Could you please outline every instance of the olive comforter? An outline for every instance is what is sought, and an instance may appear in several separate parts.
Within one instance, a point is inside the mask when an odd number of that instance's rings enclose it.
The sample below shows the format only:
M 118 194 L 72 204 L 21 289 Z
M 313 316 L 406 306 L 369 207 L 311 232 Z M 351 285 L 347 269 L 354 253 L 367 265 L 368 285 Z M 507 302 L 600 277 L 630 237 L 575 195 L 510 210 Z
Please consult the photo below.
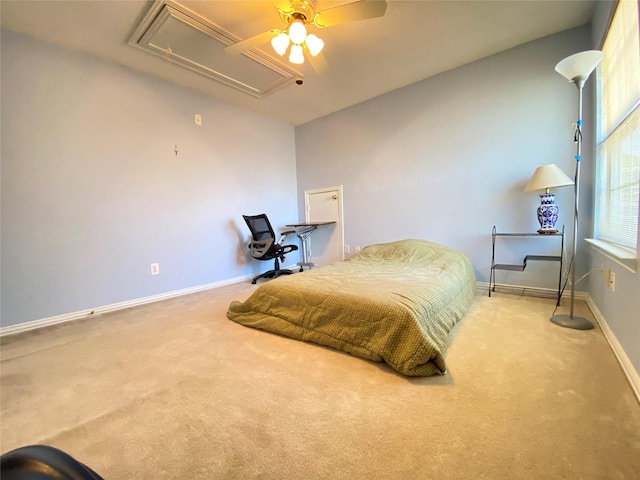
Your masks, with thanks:
M 232 301 L 227 314 L 229 319 L 247 326 L 331 347 L 372 361 L 383 361 L 402 374 L 410 376 L 427 376 L 446 373 L 444 350 L 450 330 L 468 309 L 475 293 L 476 281 L 473 269 L 467 255 L 455 249 L 423 240 L 410 239 L 395 242 L 371 245 L 344 261 L 288 276 L 282 276 L 263 284 L 244 302 Z

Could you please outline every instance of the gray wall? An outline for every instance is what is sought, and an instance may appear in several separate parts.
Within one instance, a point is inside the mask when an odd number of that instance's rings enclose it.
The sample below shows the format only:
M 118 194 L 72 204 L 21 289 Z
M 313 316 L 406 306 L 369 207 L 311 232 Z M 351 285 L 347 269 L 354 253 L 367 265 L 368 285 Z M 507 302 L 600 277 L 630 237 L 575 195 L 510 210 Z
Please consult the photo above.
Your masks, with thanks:
M 2 46 L 2 139 L 1 322 L 3 326 L 99 307 L 239 277 L 264 269 L 265 263 L 248 260 L 241 243 L 249 236 L 241 215 L 267 212 L 276 226 L 297 219 L 294 128 L 92 57 L 63 49 L 3 29 Z M 160 263 L 160 275 L 150 276 L 150 263 Z M 202 114 L 203 126 L 194 125 L 194 113 Z
M 577 89 L 553 69 L 558 61 L 589 46 L 589 27 L 583 27 L 545 38 L 484 59 L 390 93 L 296 128 L 296 150 L 299 190 L 342 184 L 344 188 L 345 243 L 361 245 L 409 237 L 418 237 L 457 247 L 469 254 L 480 282 L 488 282 L 491 262 L 491 231 L 493 224 L 502 232 L 533 232 L 539 228 L 535 213 L 540 201 L 537 192 L 522 192 L 537 166 L 554 162 L 572 178 L 575 166 L 572 123 L 577 119 Z M 558 286 L 557 264 L 531 263 L 523 273 L 498 272 L 498 283 L 547 288 Z M 514 239 L 499 244 L 500 263 L 521 263 L 526 253 L 559 254 L 559 242 L 550 238 Z M 561 210 L 559 225 L 565 224 L 569 240 L 573 225 L 573 188 L 567 187 L 554 190 Z M 592 171 L 583 167 L 584 186 L 581 207 L 587 221 L 582 223 L 583 236 L 590 228 Z M 584 271 L 585 251 L 580 250 L 578 274 Z M 591 148 L 585 148 L 585 159 L 591 155 Z

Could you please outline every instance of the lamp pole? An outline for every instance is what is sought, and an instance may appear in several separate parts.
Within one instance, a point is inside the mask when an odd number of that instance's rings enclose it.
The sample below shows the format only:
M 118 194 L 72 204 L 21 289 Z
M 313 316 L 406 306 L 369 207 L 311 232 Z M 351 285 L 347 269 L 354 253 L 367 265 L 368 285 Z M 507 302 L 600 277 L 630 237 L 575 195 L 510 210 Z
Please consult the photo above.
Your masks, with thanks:
M 574 302 L 575 294 L 576 272 L 576 265 L 575 258 L 577 250 L 577 245 L 579 221 L 580 178 L 581 166 L 582 129 L 583 107 L 583 87 L 578 85 L 579 108 L 579 112 L 577 124 L 577 137 L 576 170 L 574 184 L 575 197 L 574 214 L 573 245 L 573 256 L 574 260 L 571 264 L 571 283 L 570 306 L 570 317 L 574 319 Z
M 577 142 L 576 153 L 576 166 L 574 184 L 575 200 L 574 209 L 573 248 L 572 252 L 573 260 L 570 267 L 571 271 L 570 315 L 568 316 L 573 319 L 574 315 L 575 284 L 576 282 L 576 263 L 575 258 L 577 250 L 578 231 L 579 223 L 579 209 L 580 187 L 581 157 L 582 135 L 582 118 L 583 86 L 577 85 L 578 89 L 579 107 L 579 112 L 576 130 L 576 138 Z
M 578 235 L 579 217 L 580 179 L 581 164 L 582 130 L 582 121 L 583 87 L 586 79 L 574 81 L 578 89 L 579 109 L 579 113 L 574 137 L 577 143 L 575 160 L 576 160 L 574 187 L 574 221 L 572 243 L 572 259 L 570 263 L 571 293 L 570 291 L 570 311 L 568 315 L 564 314 L 553 315 L 550 322 L 564 327 L 582 330 L 594 329 L 593 324 L 586 318 L 574 316 L 575 291 L 576 275 L 576 259 Z

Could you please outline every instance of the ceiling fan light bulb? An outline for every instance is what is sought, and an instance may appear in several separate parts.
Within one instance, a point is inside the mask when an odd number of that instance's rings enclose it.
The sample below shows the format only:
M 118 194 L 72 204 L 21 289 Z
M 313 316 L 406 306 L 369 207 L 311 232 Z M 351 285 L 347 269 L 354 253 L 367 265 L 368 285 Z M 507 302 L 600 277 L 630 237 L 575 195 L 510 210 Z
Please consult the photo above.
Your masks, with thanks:
M 303 49 L 301 45 L 292 45 L 291 48 L 289 57 L 289 61 L 294 64 L 303 64 L 304 62 L 304 56 Z
M 276 52 L 281 56 L 285 54 L 287 49 L 289 45 L 289 37 L 283 32 L 276 36 L 277 37 L 272 38 L 271 42 L 272 46 Z
M 305 42 L 310 54 L 314 57 L 319 54 L 322 50 L 324 46 L 324 41 L 322 40 L 314 34 L 311 34 L 306 37 Z
M 307 33 L 306 28 L 304 24 L 301 20 L 294 20 L 289 27 L 289 36 L 292 42 L 297 45 L 301 45 L 305 40 Z

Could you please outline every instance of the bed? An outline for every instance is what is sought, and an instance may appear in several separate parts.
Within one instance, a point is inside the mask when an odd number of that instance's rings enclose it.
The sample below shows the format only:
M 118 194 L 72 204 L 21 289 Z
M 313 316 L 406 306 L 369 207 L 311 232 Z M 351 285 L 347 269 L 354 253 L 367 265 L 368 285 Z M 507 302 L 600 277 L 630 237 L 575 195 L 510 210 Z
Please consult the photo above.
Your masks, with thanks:
M 371 245 L 344 261 L 269 281 L 260 285 L 245 302 L 231 302 L 227 314 L 228 318 L 243 325 L 334 348 L 372 361 L 385 362 L 399 373 L 409 376 L 441 375 L 446 373 L 444 351 L 450 330 L 467 311 L 475 294 L 476 280 L 472 266 L 466 254 L 455 249 L 420 239 L 409 239 L 401 241 Z

